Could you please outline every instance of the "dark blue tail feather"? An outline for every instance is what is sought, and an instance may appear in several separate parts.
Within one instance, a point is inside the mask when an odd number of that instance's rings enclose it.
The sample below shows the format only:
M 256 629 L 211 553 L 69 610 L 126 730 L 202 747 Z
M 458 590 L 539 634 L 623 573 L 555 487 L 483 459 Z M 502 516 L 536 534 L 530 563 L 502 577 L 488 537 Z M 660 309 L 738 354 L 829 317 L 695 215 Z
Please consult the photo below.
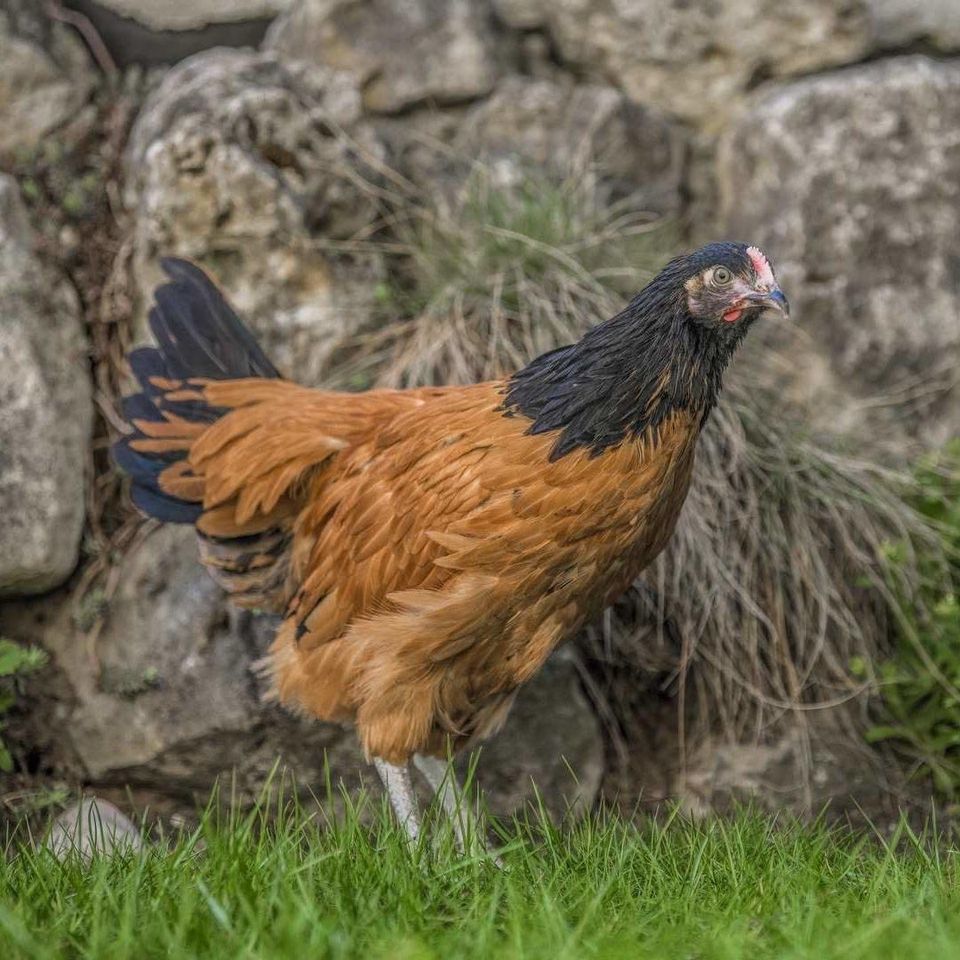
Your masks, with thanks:
M 134 426 L 133 432 L 113 445 L 115 464 L 132 478 L 131 499 L 143 513 L 166 522 L 195 523 L 202 511 L 201 505 L 169 496 L 159 488 L 159 476 L 166 468 L 187 456 L 187 449 L 154 452 L 134 449 L 130 444 L 150 438 L 134 422 L 157 423 L 174 416 L 192 422 L 213 423 L 227 411 L 196 399 L 168 398 L 166 394 L 179 391 L 178 382 L 199 379 L 227 380 L 280 375 L 212 281 L 196 266 L 180 259 L 166 258 L 160 264 L 171 280 L 156 289 L 148 320 L 158 346 L 137 348 L 128 355 L 129 365 L 143 392 L 123 399 L 123 417 Z

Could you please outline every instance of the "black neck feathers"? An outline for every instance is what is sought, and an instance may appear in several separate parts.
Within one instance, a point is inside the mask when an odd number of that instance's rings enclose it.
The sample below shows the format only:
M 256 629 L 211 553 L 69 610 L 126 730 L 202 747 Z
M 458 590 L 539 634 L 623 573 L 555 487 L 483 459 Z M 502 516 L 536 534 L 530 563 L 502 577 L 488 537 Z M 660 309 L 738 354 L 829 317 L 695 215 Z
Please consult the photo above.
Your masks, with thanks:
M 674 261 L 619 314 L 588 331 L 579 342 L 541 355 L 507 381 L 503 407 L 507 415 L 519 414 L 531 420 L 530 434 L 561 431 L 549 457 L 553 461 L 576 449 L 587 448 L 595 456 L 629 436 L 640 436 L 650 429 L 652 436 L 673 411 L 686 410 L 700 416 L 702 424 L 717 401 L 724 369 L 742 335 L 722 338 L 689 317 L 683 280 L 688 268 L 683 261 Z

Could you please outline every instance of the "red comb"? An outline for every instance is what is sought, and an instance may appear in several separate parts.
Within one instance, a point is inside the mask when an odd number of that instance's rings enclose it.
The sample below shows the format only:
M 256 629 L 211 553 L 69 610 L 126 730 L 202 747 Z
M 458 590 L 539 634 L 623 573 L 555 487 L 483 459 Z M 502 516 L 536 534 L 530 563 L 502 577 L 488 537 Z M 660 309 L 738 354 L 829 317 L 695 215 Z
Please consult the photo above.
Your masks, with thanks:
M 775 278 L 771 267 L 766 257 L 759 248 L 752 246 L 747 249 L 747 253 L 760 280 L 771 286 L 775 284 Z

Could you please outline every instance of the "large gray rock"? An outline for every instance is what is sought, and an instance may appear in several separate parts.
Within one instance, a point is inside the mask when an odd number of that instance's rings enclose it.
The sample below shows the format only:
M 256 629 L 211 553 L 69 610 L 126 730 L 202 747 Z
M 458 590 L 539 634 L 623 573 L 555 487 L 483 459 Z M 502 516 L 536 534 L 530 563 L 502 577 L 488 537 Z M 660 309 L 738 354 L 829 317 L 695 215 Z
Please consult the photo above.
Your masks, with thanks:
M 816 393 L 826 371 L 847 390 L 865 399 L 892 393 L 917 399 L 899 408 L 910 433 L 938 443 L 960 430 L 960 413 L 955 394 L 934 394 L 925 388 L 938 379 L 953 383 L 960 354 L 960 272 L 957 247 L 960 221 L 960 61 L 937 62 L 921 57 L 906 57 L 827 74 L 787 85 L 752 105 L 721 145 L 718 172 L 725 232 L 760 244 L 773 259 L 806 336 L 816 379 L 809 392 Z M 863 413 L 847 403 L 849 416 Z M 795 376 L 807 376 L 800 363 Z
M 74 32 L 62 24 L 52 22 L 40 14 L 34 5 L 20 0 L 0 0 L 0 158 L 35 150 L 46 136 L 77 116 L 95 86 L 95 75 L 85 48 Z
M 569 812 L 584 813 L 591 809 L 597 797 L 604 772 L 604 742 L 600 724 L 582 691 L 576 663 L 577 654 L 571 646 L 555 652 L 535 680 L 522 690 L 502 731 L 483 746 L 477 768 L 477 776 L 494 812 L 503 815 L 519 811 L 540 792 L 550 813 L 559 818 Z
M 492 5 L 496 14 L 503 23 L 512 28 L 520 30 L 529 30 L 543 28 L 546 18 L 546 3 L 542 0 L 492 0 Z
M 925 41 L 942 50 L 960 50 L 960 5 L 954 0 L 878 0 L 868 0 L 874 23 L 875 43 L 882 48 L 895 48 L 919 41 Z
M 639 103 L 651 104 L 715 130 L 739 103 L 745 91 L 759 80 L 817 70 L 859 59 L 871 48 L 871 22 L 865 0 L 814 0 L 786 6 L 778 0 L 720 0 L 708 3 L 692 3 L 687 0 L 650 0 L 633 3 L 607 0 L 495 0 L 498 11 L 507 22 L 526 27 L 542 24 L 548 28 L 563 61 L 615 83 Z
M 674 211 L 679 204 L 684 148 L 680 134 L 657 111 L 635 104 L 613 87 L 594 84 L 578 84 L 512 77 L 503 82 L 492 96 L 469 111 L 452 145 L 461 156 L 489 161 L 508 183 L 528 167 L 561 179 L 585 173 L 594 175 L 603 183 L 603 202 L 612 203 L 631 195 L 640 207 L 660 213 Z
M 366 764 L 351 730 L 294 716 L 260 699 L 265 685 L 254 667 L 272 638 L 274 618 L 235 612 L 197 561 L 195 535 L 189 528 L 166 526 L 151 534 L 126 560 L 93 651 L 76 621 L 73 598 L 7 604 L 0 609 L 0 634 L 41 643 L 50 652 L 53 666 L 43 676 L 57 696 L 53 707 L 35 710 L 35 739 L 45 753 L 45 763 L 99 786 L 128 785 L 167 797 L 204 799 L 217 777 L 233 775 L 241 799 L 256 798 L 279 758 L 303 788 L 322 794 L 326 759 L 335 784 L 376 786 L 376 776 Z M 507 728 L 483 753 L 479 782 L 489 788 L 491 807 L 507 814 L 532 797 L 534 781 L 546 793 L 552 808 L 560 813 L 569 804 L 589 808 L 597 792 L 603 758 L 602 733 L 578 686 L 575 663 L 561 656 L 520 697 Z
M 260 44 L 273 18 L 290 6 L 293 0 L 197 0 L 193 3 L 182 0 L 70 0 L 69 6 L 87 18 L 120 69 L 133 65 L 148 67 L 173 64 L 199 52 L 217 47 L 252 48 Z
M 339 252 L 337 246 L 367 228 L 377 214 L 372 192 L 361 184 L 373 175 L 366 161 L 383 153 L 371 129 L 360 118 L 360 93 L 350 76 L 326 69 L 283 65 L 273 55 L 221 49 L 197 55 L 172 69 L 145 105 L 132 132 L 127 161 L 126 197 L 134 215 L 135 273 L 145 306 L 151 289 L 161 278 L 158 257 L 180 254 L 210 269 L 261 337 L 265 347 L 281 368 L 306 383 L 318 383 L 339 337 L 367 322 L 382 264 L 371 254 L 361 260 Z
M 125 18 L 131 19 L 153 30 L 162 31 L 194 30 L 208 25 L 248 20 L 271 18 L 291 7 L 293 0 L 192 0 L 188 3 L 178 0 L 96 0 L 97 5 Z
M 676 772 L 668 790 L 685 812 L 698 817 L 727 813 L 748 803 L 774 813 L 785 810 L 804 819 L 824 814 L 832 820 L 869 821 L 874 828 L 886 831 L 896 825 L 905 806 L 921 806 L 929 799 L 902 782 L 901 774 L 865 743 L 859 743 L 838 722 L 845 714 L 842 708 L 807 717 L 804 723 L 787 720 L 766 741 L 733 743 L 712 737 L 705 737 L 689 748 L 684 769 Z
M 626 201 L 631 210 L 656 215 L 675 214 L 680 207 L 686 146 L 682 132 L 656 111 L 642 107 L 612 87 L 599 84 L 578 84 L 570 78 L 546 79 L 513 76 L 501 81 L 491 96 L 470 107 L 439 111 L 423 110 L 401 117 L 380 118 L 376 126 L 390 148 L 391 162 L 434 204 L 448 203 L 454 208 L 463 203 L 464 191 L 475 188 L 480 172 L 482 181 L 505 193 L 534 186 L 572 184 L 589 191 L 599 207 Z
M 442 105 L 458 103 L 482 97 L 492 89 L 500 72 L 502 43 L 493 35 L 486 0 L 300 0 L 289 13 L 279 18 L 271 27 L 264 45 L 282 56 L 350 72 L 362 87 L 364 106 L 369 112 L 391 114 L 427 101 Z
M 65 279 L 34 254 L 35 238 L 14 179 L 0 175 L 0 370 L 0 517 L 0 597 L 41 592 L 62 583 L 76 565 L 84 515 L 84 474 L 92 420 L 92 405 L 87 353 L 77 296 Z

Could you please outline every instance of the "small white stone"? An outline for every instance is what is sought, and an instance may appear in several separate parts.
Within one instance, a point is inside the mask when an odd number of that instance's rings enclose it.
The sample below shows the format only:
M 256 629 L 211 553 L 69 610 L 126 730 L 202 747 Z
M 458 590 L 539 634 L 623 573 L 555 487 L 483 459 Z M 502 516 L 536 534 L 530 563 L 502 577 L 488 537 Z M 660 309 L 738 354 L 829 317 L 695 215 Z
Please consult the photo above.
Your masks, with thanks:
M 139 852 L 144 848 L 139 830 L 118 808 L 108 801 L 94 797 L 80 799 L 56 818 L 43 842 L 43 846 L 50 850 L 56 858 L 62 861 L 75 854 L 88 864 L 95 857 Z

